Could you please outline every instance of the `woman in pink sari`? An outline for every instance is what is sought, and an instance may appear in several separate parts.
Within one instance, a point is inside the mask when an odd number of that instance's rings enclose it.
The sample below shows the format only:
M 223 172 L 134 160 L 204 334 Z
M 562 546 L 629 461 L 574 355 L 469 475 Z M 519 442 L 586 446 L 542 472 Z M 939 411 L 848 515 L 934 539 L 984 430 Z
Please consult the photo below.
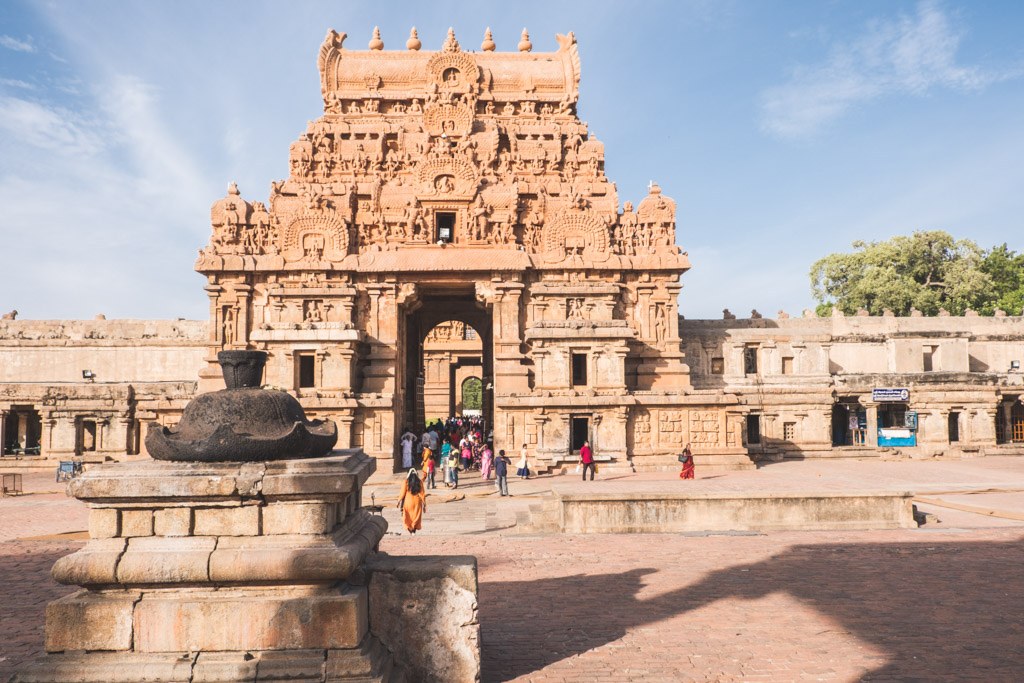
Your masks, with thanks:
M 485 480 L 489 480 L 492 469 L 493 459 L 493 452 L 489 444 L 485 444 L 482 451 L 481 458 L 481 475 Z

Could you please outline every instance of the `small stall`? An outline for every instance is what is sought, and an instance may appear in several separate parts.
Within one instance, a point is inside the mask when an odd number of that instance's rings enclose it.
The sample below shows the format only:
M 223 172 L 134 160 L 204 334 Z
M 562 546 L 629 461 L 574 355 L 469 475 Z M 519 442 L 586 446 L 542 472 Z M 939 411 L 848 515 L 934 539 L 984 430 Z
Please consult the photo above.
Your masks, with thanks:
M 916 412 L 909 410 L 909 390 L 905 388 L 874 388 L 872 392 L 872 399 L 877 405 L 877 438 L 879 447 L 912 447 L 917 445 L 918 417 Z

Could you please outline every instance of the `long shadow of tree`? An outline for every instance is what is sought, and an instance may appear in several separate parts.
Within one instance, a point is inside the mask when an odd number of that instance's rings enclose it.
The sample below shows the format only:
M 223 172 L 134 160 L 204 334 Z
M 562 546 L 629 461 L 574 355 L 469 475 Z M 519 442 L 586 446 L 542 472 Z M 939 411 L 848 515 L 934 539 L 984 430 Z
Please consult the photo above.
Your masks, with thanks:
M 811 606 L 843 625 L 851 634 L 885 654 L 887 662 L 863 679 L 1024 681 L 1024 542 L 910 543 L 797 545 L 767 560 L 714 572 L 699 582 L 651 599 L 637 599 L 644 577 L 658 570 L 643 567 L 626 572 L 523 582 L 481 583 L 481 613 L 484 680 L 512 679 L 620 639 L 636 627 L 653 624 L 729 598 L 752 600 L 782 592 Z M 612 610 L 609 593 L 619 593 Z

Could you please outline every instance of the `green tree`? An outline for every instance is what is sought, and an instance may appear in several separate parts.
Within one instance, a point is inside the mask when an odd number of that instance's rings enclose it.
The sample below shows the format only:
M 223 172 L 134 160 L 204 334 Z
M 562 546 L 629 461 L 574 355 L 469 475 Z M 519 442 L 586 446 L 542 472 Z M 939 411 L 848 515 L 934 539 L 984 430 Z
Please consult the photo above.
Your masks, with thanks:
M 986 252 L 971 240 L 956 240 L 944 231 L 918 231 L 909 236 L 898 236 L 883 242 L 853 242 L 853 253 L 834 253 L 813 264 L 810 274 L 813 294 L 818 302 L 819 315 L 828 314 L 834 306 L 851 315 L 862 308 L 877 316 L 888 309 L 899 315 L 908 315 L 914 308 L 927 315 L 938 315 L 940 307 L 955 315 L 962 315 L 968 308 L 990 315 L 997 307 L 1019 315 L 1024 299 L 1024 256 L 1015 254 L 1004 245 Z
M 1024 308 L 1024 254 L 1015 254 L 1005 243 L 987 252 L 981 267 L 982 271 L 988 275 L 993 284 L 990 299 L 979 309 L 983 313 L 990 316 L 997 308 L 1011 314 L 1020 314 Z
M 471 377 L 462 382 L 462 404 L 463 410 L 482 410 L 482 382 L 479 378 Z

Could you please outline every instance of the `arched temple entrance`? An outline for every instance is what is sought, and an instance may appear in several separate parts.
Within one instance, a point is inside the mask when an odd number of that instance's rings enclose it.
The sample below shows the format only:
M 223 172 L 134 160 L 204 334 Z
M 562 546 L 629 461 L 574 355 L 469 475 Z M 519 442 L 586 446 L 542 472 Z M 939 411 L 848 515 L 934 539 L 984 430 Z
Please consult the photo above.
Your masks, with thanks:
M 476 377 L 478 394 L 482 387 L 480 381 L 483 371 L 482 346 L 479 335 L 472 326 L 456 320 L 450 320 L 439 323 L 427 333 L 423 345 L 421 398 L 423 415 L 427 424 L 451 416 L 464 414 L 463 385 L 471 377 Z M 482 409 L 482 405 L 472 405 L 471 409 L 476 410 L 477 416 Z
M 434 289 L 421 288 L 421 294 L 406 308 L 399 334 L 399 356 L 402 360 L 400 380 L 404 391 L 402 423 L 417 432 L 423 429 L 426 422 L 456 414 L 462 397 L 462 383 L 470 376 L 479 377 L 481 384 L 481 415 L 489 425 L 493 415 L 493 339 L 490 310 L 476 299 L 473 285 L 460 284 Z M 396 453 L 396 468 L 400 459 Z

